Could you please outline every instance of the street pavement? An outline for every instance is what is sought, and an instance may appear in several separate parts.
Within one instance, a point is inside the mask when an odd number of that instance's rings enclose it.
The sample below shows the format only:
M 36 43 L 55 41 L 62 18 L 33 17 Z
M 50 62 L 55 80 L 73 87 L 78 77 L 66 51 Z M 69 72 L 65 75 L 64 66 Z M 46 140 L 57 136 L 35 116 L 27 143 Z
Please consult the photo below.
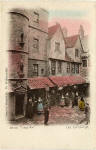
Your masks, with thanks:
M 80 111 L 78 107 L 79 106 L 75 106 L 73 109 L 72 106 L 67 107 L 63 106 L 65 107 L 56 106 L 52 106 L 50 110 L 49 117 L 48 125 L 55 125 L 70 124 L 80 124 L 80 122 L 83 118 L 84 119 L 85 116 L 84 111 Z M 33 118 L 31 119 L 24 118 L 23 120 L 17 122 L 17 124 L 20 123 L 18 124 L 28 125 L 26 124 L 33 125 L 31 124 L 36 125 L 40 125 L 44 124 L 44 114 L 38 115 L 39 114 L 35 114 Z M 85 124 L 85 122 L 82 123 Z

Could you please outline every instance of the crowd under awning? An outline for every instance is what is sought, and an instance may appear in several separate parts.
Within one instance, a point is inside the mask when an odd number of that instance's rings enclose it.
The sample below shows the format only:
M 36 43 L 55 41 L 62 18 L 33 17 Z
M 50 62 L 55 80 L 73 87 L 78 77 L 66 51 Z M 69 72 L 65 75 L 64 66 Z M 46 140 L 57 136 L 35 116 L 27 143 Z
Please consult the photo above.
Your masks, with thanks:
M 62 87 L 70 85 L 69 86 L 81 84 L 87 83 L 85 82 L 87 81 L 80 76 L 51 76 L 49 77 L 41 77 L 29 78 L 28 81 L 28 87 L 31 89 L 41 89 L 45 88 L 46 89 L 48 87 L 56 87 L 54 86 Z
M 29 78 L 28 81 L 28 85 L 30 89 L 40 89 L 50 87 L 54 87 L 55 85 L 47 78 L 49 77 L 36 77 L 34 78 Z

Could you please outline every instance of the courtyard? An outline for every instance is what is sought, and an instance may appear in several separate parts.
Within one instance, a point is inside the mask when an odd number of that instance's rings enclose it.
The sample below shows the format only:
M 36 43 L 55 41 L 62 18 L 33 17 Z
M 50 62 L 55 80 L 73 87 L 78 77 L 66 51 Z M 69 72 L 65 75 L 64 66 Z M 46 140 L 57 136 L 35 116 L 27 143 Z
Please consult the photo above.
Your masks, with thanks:
M 85 116 L 84 111 L 80 111 L 78 107 L 79 106 L 75 106 L 73 109 L 71 106 L 67 107 L 63 106 L 65 107 L 56 106 L 52 106 L 49 112 L 49 117 L 48 126 L 52 125 L 56 125 L 71 124 L 75 124 L 77 125 L 81 123 L 79 122 L 85 118 Z M 39 114 L 41 115 L 35 114 L 34 115 L 32 119 L 24 118 L 13 123 L 24 125 L 43 125 L 44 123 L 44 114 Z M 86 124 L 86 122 L 82 122 L 82 124 Z

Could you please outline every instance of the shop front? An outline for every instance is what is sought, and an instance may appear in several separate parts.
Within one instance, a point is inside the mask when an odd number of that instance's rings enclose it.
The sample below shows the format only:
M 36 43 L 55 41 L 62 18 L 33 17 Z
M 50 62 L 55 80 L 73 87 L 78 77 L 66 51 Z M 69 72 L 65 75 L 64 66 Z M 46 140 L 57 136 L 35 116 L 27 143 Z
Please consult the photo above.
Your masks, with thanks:
M 51 76 L 50 79 L 56 86 L 57 84 L 57 90 L 55 94 L 56 97 L 57 95 L 57 104 L 59 104 L 63 96 L 66 97 L 67 95 L 68 99 L 72 100 L 72 96 L 73 92 L 75 96 L 76 93 L 79 93 L 79 85 L 83 85 L 87 82 L 80 76 Z
M 52 90 L 54 88 L 54 84 L 46 77 L 38 77 L 34 78 L 29 78 L 28 81 L 28 96 L 27 103 L 30 98 L 31 98 L 33 102 L 35 104 L 34 102 L 36 102 L 37 105 L 38 103 L 39 98 L 43 99 L 42 100 L 43 106 L 45 104 L 47 100 L 50 100 L 50 93 L 52 92 L 51 88 Z M 34 107 L 36 108 L 36 106 Z M 36 109 L 35 110 L 36 113 Z

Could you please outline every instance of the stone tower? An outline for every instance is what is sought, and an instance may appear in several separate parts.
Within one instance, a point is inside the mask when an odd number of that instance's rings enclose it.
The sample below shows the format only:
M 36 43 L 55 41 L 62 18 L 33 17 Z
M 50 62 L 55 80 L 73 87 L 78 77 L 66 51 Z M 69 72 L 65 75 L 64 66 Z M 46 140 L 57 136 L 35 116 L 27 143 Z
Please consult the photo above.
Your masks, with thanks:
M 9 96 L 8 105 L 9 110 L 7 111 L 8 113 L 8 119 L 10 120 L 14 120 L 18 118 L 19 117 L 24 117 L 25 115 L 26 110 L 27 92 L 26 94 L 27 88 L 27 82 L 28 64 L 28 28 L 29 20 L 28 15 L 26 10 L 22 9 L 14 9 L 9 12 L 10 18 L 10 32 L 9 39 L 8 56 L 9 56 L 8 63 L 8 78 L 11 91 L 9 91 Z

